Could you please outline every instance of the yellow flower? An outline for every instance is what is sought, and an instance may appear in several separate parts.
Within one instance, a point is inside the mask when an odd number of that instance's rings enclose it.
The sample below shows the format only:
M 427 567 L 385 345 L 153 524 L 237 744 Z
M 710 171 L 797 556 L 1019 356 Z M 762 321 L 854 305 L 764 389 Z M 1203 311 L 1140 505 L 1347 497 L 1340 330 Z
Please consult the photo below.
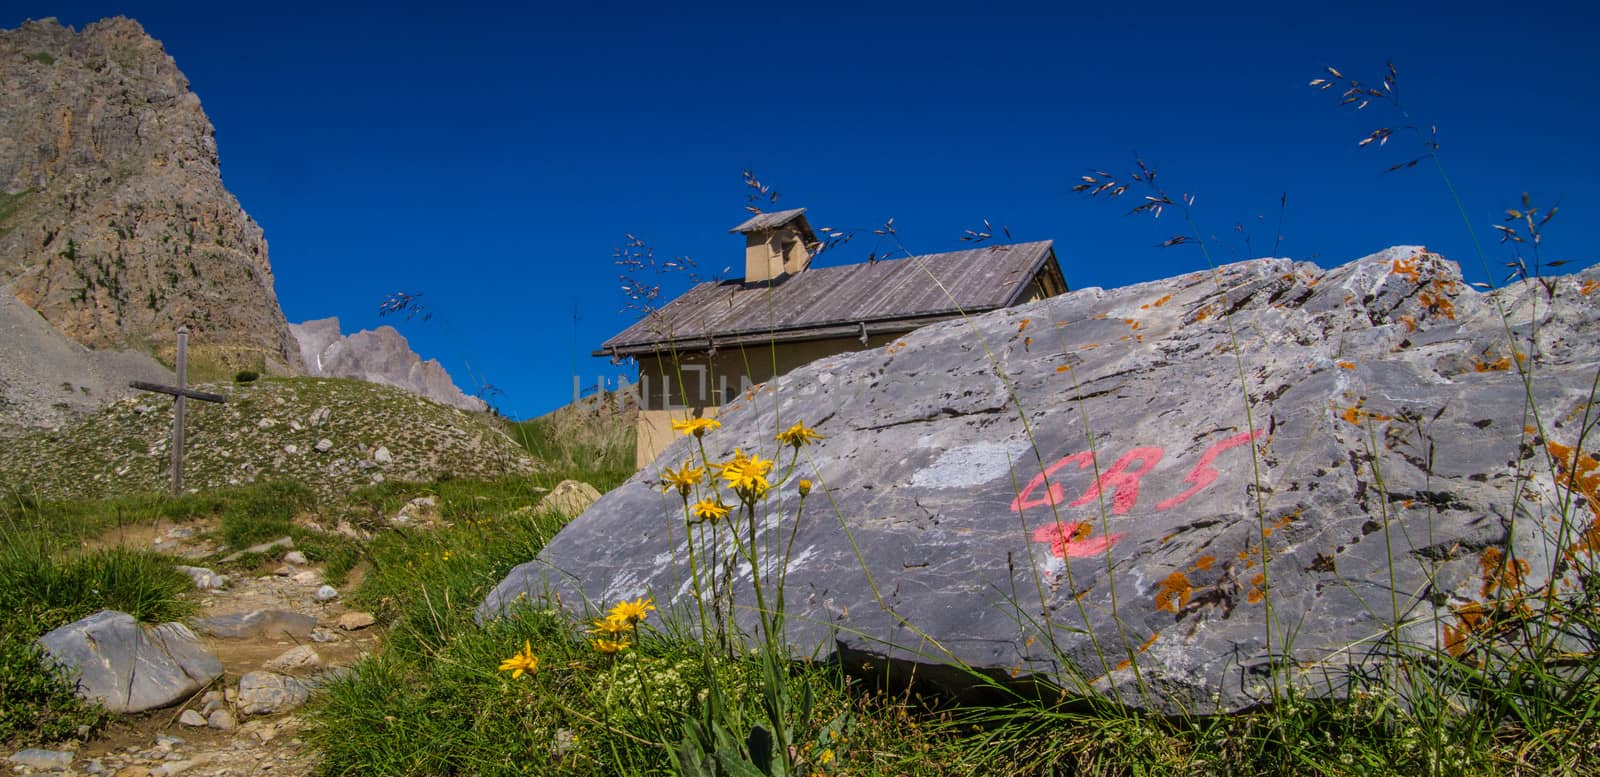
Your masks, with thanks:
M 626 621 L 610 616 L 595 619 L 593 626 L 589 629 L 590 633 L 606 635 L 615 635 L 627 632 L 630 628 L 630 624 Z
M 720 427 L 720 422 L 714 419 L 698 418 L 685 421 L 673 421 L 671 425 L 674 431 L 680 431 L 687 435 L 691 434 L 696 437 L 703 437 L 706 432 Z
M 736 449 L 734 459 L 719 467 L 719 475 L 727 482 L 728 486 L 738 492 L 745 498 L 757 498 L 764 494 L 770 487 L 767 477 L 773 466 L 773 461 L 763 459 L 758 455 L 747 456 Z
M 644 619 L 649 611 L 656 609 L 651 598 L 642 597 L 634 601 L 620 601 L 609 612 L 608 619 L 623 622 L 631 626 Z
M 693 467 L 691 460 L 686 459 L 682 468 L 675 471 L 669 467 L 663 467 L 662 474 L 662 481 L 667 485 L 662 489 L 664 493 L 676 489 L 682 496 L 687 497 L 691 491 L 705 476 L 705 469 L 701 467 Z
M 730 511 L 728 507 L 719 502 L 708 499 L 704 499 L 691 506 L 691 511 L 696 517 L 703 520 L 715 521 L 727 516 Z
M 525 672 L 531 673 L 537 671 L 538 661 L 537 657 L 533 655 L 531 648 L 531 642 L 525 641 L 524 648 L 512 657 L 504 660 L 500 665 L 498 671 L 511 671 L 513 679 L 519 678 Z
M 775 439 L 784 443 L 798 448 L 815 440 L 819 440 L 824 438 L 813 430 L 806 427 L 801 423 L 797 422 L 787 430 L 778 434 Z
M 835 753 L 830 747 L 822 751 L 818 758 L 819 765 L 825 766 L 831 763 L 835 758 Z
M 611 639 L 599 638 L 592 640 L 592 644 L 597 651 L 608 654 L 614 654 L 629 647 L 631 643 L 626 637 L 620 637 L 616 639 Z
M 803 497 L 807 495 L 811 492 L 813 485 L 811 481 L 807 479 L 802 479 L 798 481 L 797 487 L 800 495 Z

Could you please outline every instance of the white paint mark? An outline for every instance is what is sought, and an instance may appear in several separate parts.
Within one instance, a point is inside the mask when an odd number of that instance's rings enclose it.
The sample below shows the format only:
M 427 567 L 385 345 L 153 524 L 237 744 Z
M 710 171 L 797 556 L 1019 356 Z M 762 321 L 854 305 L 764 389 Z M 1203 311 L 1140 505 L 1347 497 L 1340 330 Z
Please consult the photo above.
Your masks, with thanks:
M 931 465 L 917 472 L 912 479 L 912 484 L 919 487 L 951 489 L 977 486 L 1008 475 L 1012 464 L 1025 458 L 1031 459 L 1026 440 L 1008 443 L 982 442 L 947 450 Z

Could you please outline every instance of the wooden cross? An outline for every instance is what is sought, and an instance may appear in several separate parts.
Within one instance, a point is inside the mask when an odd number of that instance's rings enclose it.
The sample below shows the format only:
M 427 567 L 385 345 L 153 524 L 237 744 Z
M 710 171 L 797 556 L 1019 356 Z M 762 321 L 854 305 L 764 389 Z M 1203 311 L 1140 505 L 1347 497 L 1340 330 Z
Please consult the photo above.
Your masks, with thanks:
M 177 332 L 176 369 L 176 386 L 166 386 L 140 381 L 130 382 L 130 388 L 172 395 L 175 399 L 172 433 L 171 465 L 171 488 L 174 495 L 182 493 L 182 461 L 184 440 L 185 398 L 217 403 L 225 403 L 227 398 L 218 394 L 197 391 L 186 388 L 186 352 L 188 328 L 181 325 Z

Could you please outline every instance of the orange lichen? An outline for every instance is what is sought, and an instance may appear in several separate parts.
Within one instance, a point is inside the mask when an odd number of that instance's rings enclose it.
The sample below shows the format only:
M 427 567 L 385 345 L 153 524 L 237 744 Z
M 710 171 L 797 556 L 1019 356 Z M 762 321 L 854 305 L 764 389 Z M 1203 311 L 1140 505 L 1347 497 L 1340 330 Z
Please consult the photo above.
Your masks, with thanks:
M 1031 348 L 1032 341 L 1032 337 L 1024 337 L 1024 346 L 1026 350 Z
M 1466 652 L 1468 639 L 1473 634 L 1483 630 L 1489 625 L 1489 612 L 1486 606 L 1476 602 L 1472 602 L 1452 610 L 1459 622 L 1459 627 L 1448 624 L 1444 624 L 1445 647 L 1448 654 L 1455 657 L 1459 657 Z
M 1167 611 L 1177 615 L 1188 604 L 1193 587 L 1186 575 L 1175 571 L 1167 576 L 1160 584 L 1154 598 L 1157 611 Z
M 1451 320 L 1455 320 L 1455 310 L 1453 301 L 1442 294 L 1436 294 L 1425 290 L 1418 295 L 1418 301 L 1428 310 L 1431 315 L 1440 316 Z
M 1160 632 L 1154 633 L 1141 644 L 1137 650 L 1137 652 L 1142 654 L 1147 651 L 1160 636 Z
M 1125 658 L 1117 664 L 1114 669 L 1117 671 L 1125 670 L 1131 666 L 1131 662 Z
M 1554 463 L 1556 479 L 1558 484 L 1584 500 L 1594 518 L 1575 543 L 1567 549 L 1566 554 L 1570 559 L 1578 553 L 1600 554 L 1600 453 L 1578 451 L 1573 447 L 1547 440 L 1546 448 Z
M 1579 293 L 1583 295 L 1589 295 L 1600 289 L 1600 279 L 1585 281 L 1579 288 Z
M 1215 564 L 1216 558 L 1210 555 L 1206 555 L 1196 559 L 1192 569 L 1200 571 L 1209 569 Z
M 1346 361 L 1337 361 L 1337 366 L 1343 369 L 1348 370 L 1354 370 L 1357 366 L 1354 362 Z
M 1480 556 L 1481 576 L 1483 581 L 1480 591 L 1482 598 L 1489 599 L 1499 592 L 1509 593 L 1521 587 L 1524 577 L 1528 574 L 1530 567 L 1528 561 L 1508 558 L 1500 547 L 1491 546 L 1484 549 Z
M 885 348 L 885 352 L 891 355 L 906 347 L 907 343 L 904 341 L 898 341 Z
M 1251 578 L 1251 586 L 1259 587 L 1265 584 L 1266 580 L 1266 577 L 1264 573 L 1258 573 Z
M 1070 365 L 1062 365 L 1055 368 L 1055 373 L 1064 373 L 1070 371 L 1073 367 Z
M 1157 300 L 1153 304 L 1153 306 L 1158 308 L 1162 306 L 1172 299 L 1172 294 L 1167 294 Z
M 1419 267 L 1419 263 L 1417 257 L 1413 257 L 1405 260 L 1394 260 L 1392 264 L 1392 269 L 1395 274 L 1401 275 L 1407 278 L 1414 283 L 1420 282 Z
M 1398 320 L 1406 326 L 1407 332 L 1414 332 L 1417 328 L 1417 321 L 1414 315 L 1399 315 Z
M 1338 414 L 1340 418 L 1353 425 L 1360 425 L 1364 419 L 1382 422 L 1392 420 L 1392 416 L 1367 411 L 1362 409 L 1363 402 L 1357 402 L 1356 404 L 1343 410 Z
M 1264 599 L 1264 592 L 1258 588 L 1252 588 L 1247 594 L 1247 601 L 1251 604 L 1258 604 Z
M 1492 362 L 1486 362 L 1481 359 L 1475 360 L 1474 367 L 1475 372 L 1504 371 L 1510 369 L 1510 357 L 1503 357 Z
M 1023 318 L 1020 322 L 1017 330 L 1020 334 L 1028 327 L 1032 320 L 1028 318 Z
M 1198 310 L 1194 315 L 1192 322 L 1200 322 L 1209 319 L 1216 312 L 1212 305 L 1206 305 Z

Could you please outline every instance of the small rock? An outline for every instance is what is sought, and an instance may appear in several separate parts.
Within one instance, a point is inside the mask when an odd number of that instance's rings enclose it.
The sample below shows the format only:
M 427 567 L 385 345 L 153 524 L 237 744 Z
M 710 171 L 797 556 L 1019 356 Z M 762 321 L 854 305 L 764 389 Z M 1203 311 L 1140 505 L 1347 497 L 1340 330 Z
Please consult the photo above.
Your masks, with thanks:
M 156 738 L 156 742 L 157 746 L 164 750 L 166 750 L 182 745 L 186 742 L 183 738 L 171 735 L 159 734 Z
M 267 671 L 278 673 L 291 674 L 306 672 L 320 667 L 322 663 L 320 657 L 314 649 L 308 645 L 300 645 L 290 649 L 270 660 L 262 667 Z
M 600 493 L 593 486 L 583 482 L 569 479 L 561 482 L 548 494 L 541 498 L 536 507 L 536 512 L 553 512 L 574 517 L 583 513 L 601 497 Z
M 384 446 L 380 446 L 373 452 L 373 461 L 379 464 L 389 464 L 393 462 L 393 457 L 389 450 Z
M 188 770 L 195 765 L 195 761 L 184 759 L 172 760 L 156 768 L 152 773 L 153 777 L 172 777 Z
M 207 723 L 211 728 L 226 731 L 230 731 L 238 727 L 237 718 L 228 710 L 223 708 L 213 711 L 207 718 Z
M 268 429 L 276 425 L 276 420 L 269 417 L 264 417 L 259 419 L 256 424 L 259 429 Z
M 311 425 L 316 426 L 320 426 L 328 420 L 331 416 L 331 410 L 326 407 L 320 407 L 311 414 L 308 420 Z
M 353 611 L 345 613 L 339 617 L 336 624 L 339 629 L 350 631 L 360 630 L 375 625 L 375 618 L 373 614 L 366 612 Z
M 284 554 L 282 560 L 286 563 L 300 565 L 304 565 L 310 562 L 302 551 L 292 550 Z
M 149 777 L 150 773 L 149 769 L 145 767 L 136 765 L 131 765 L 120 768 L 114 775 L 114 777 Z
M 166 536 L 173 539 L 188 539 L 194 537 L 194 529 L 187 527 L 176 527 L 166 531 Z
M 285 564 L 280 566 L 273 571 L 273 575 L 280 577 L 289 577 L 295 574 L 296 570 L 293 566 Z
M 381 473 L 375 473 L 372 477 L 372 482 L 376 484 L 379 483 L 383 483 L 385 480 L 385 476 Z
M 206 591 L 219 590 L 227 585 L 227 577 L 207 568 L 179 565 L 177 570 L 187 575 L 193 582 L 197 590 Z
M 22 767 L 43 770 L 64 770 L 70 767 L 74 756 L 74 752 L 28 748 L 9 756 L 8 761 Z
M 333 448 L 333 444 L 331 440 L 324 438 L 318 440 L 314 447 L 315 450 L 320 453 L 325 453 Z
M 283 675 L 261 671 L 245 674 L 239 681 L 239 710 L 248 715 L 272 714 L 289 710 L 304 704 L 309 697 L 309 689 L 306 683 Z
M 294 431 L 301 431 L 304 427 L 297 421 L 290 421 L 289 424 L 290 429 Z
M 207 725 L 207 719 L 200 713 L 192 709 L 185 709 L 177 720 L 182 725 L 193 727 L 202 727 Z
M 196 630 L 213 637 L 234 639 L 267 638 L 303 639 L 308 637 L 316 626 L 316 618 L 310 615 L 284 610 L 256 610 L 247 612 L 227 614 L 197 619 L 193 622 Z
M 322 585 L 314 594 L 316 600 L 320 602 L 325 602 L 333 599 L 339 596 L 339 592 L 333 587 L 329 585 Z
M 320 643 L 329 643 L 338 641 L 339 638 L 337 634 L 330 630 L 320 627 L 313 630 L 310 637 L 313 642 Z
M 298 453 L 298 446 L 294 444 L 288 444 L 283 447 L 283 451 L 287 454 L 292 455 Z
M 316 570 L 304 570 L 291 576 L 291 580 L 296 583 L 307 585 L 317 585 L 322 583 L 322 573 Z
M 85 773 L 91 775 L 100 775 L 106 773 L 106 769 L 103 763 L 100 759 L 89 759 L 85 764 L 84 769 Z

